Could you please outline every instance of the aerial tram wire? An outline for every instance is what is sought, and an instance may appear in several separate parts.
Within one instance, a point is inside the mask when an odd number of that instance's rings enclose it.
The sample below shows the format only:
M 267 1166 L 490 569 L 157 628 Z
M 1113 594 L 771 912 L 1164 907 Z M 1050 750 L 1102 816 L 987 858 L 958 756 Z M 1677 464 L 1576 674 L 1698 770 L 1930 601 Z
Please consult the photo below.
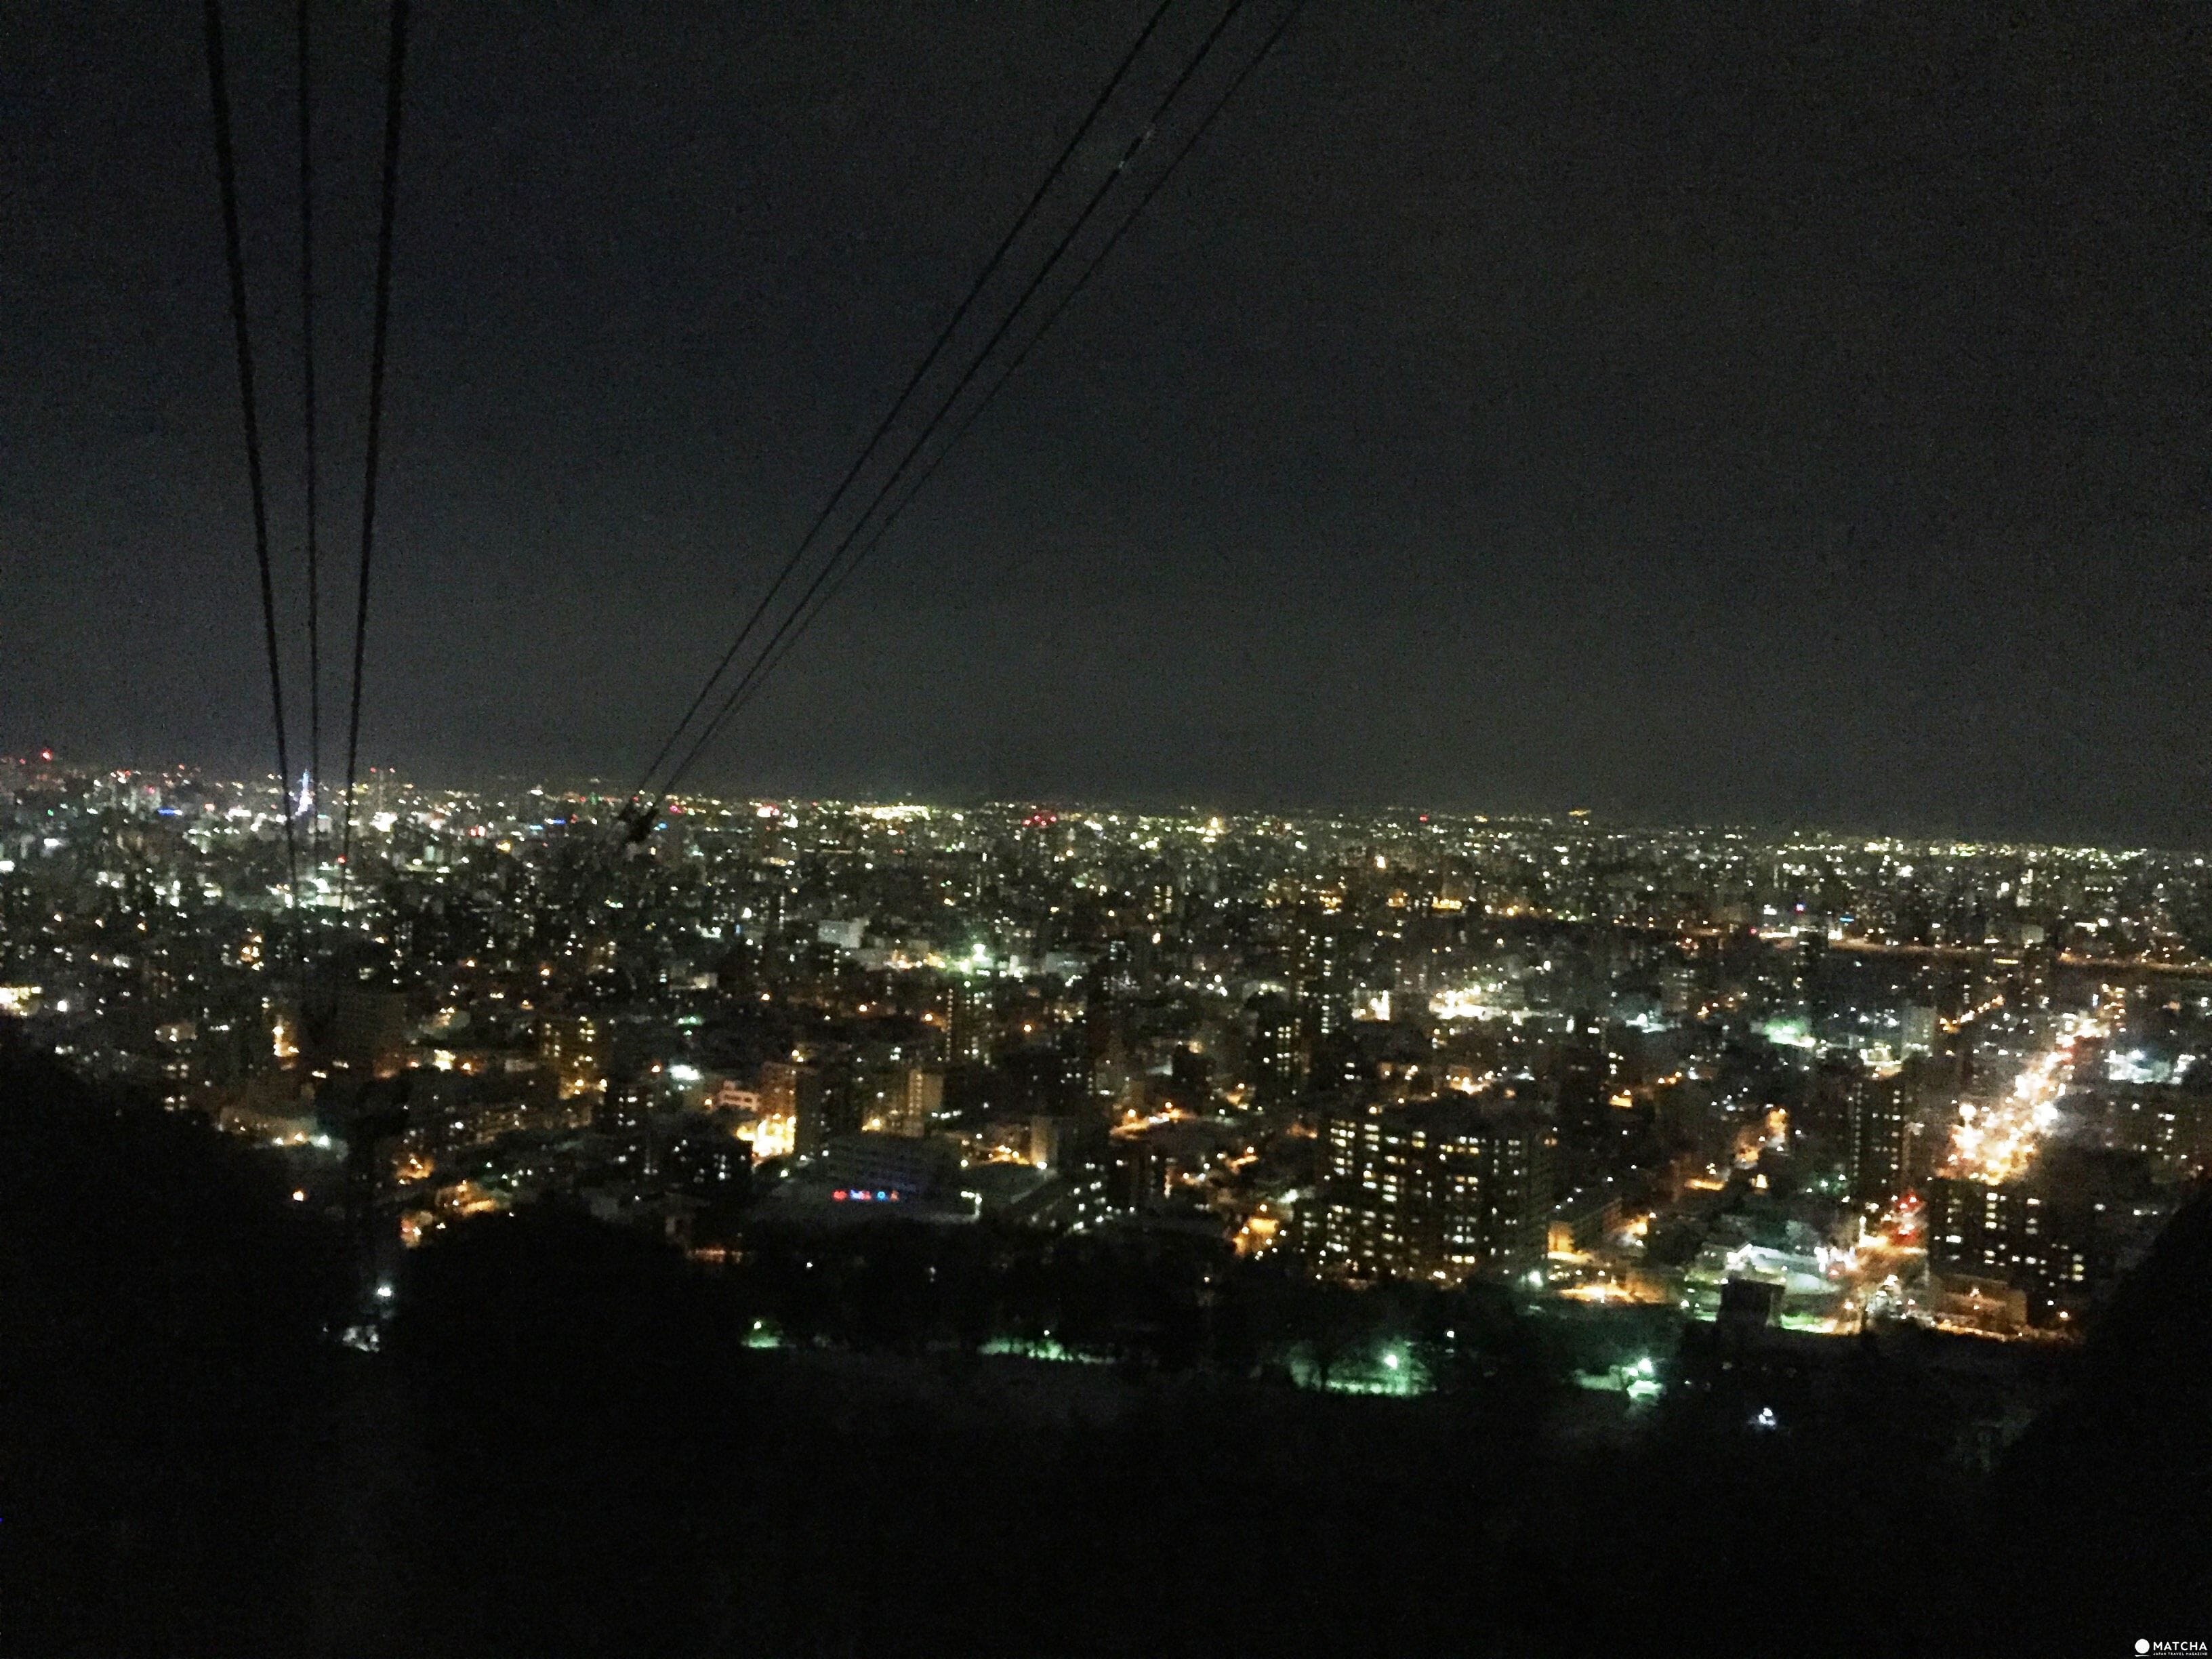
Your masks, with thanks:
M 1104 176 L 954 386 L 939 402 L 937 408 L 760 651 L 744 674 L 644 810 L 635 814 L 629 825 L 630 839 L 638 841 L 649 832 L 663 804 L 721 726 L 771 653 L 785 638 L 870 519 L 903 477 L 1044 283 L 1048 279 L 1102 203 L 1155 132 L 1161 119 L 1247 1 L 1231 0 L 1114 166 Z
M 297 807 L 313 799 L 319 816 L 322 795 L 319 405 L 315 368 L 314 174 L 310 0 L 296 0 L 295 40 L 297 94 L 299 251 L 305 480 L 309 766 L 297 798 L 294 795 L 270 538 L 266 486 L 238 202 L 237 173 L 221 0 L 204 0 L 205 48 L 247 465 L 287 859 L 289 907 L 296 921 L 301 906 Z M 360 560 L 356 605 L 340 866 L 340 903 L 344 906 L 350 860 L 366 635 L 370 594 L 391 288 L 392 248 L 409 0 L 392 0 L 386 90 L 386 114 Z M 321 856 L 319 830 L 312 854 Z
M 204 0 L 205 46 L 247 465 L 264 639 L 277 756 L 281 817 L 283 820 L 291 909 L 296 919 L 299 897 L 298 848 L 293 817 L 289 749 L 269 538 L 267 506 L 238 207 L 236 175 L 220 0 Z
M 1232 100 L 1246 79 L 1264 62 L 1303 6 L 1304 0 L 1293 0 L 1256 52 L 1249 58 L 1131 210 L 981 398 L 976 401 L 897 503 L 862 543 L 847 569 L 830 584 L 815 609 L 826 605 L 929 481 L 986 410 L 1000 390 L 1018 371 L 1088 283 L 1227 105 Z M 785 647 L 785 654 L 808 624 L 804 622 Z M 1022 559 L 1001 574 L 1006 574 L 1026 561 Z M 773 673 L 775 665 L 770 663 L 763 673 Z
M 1038 291 L 1048 280 L 1133 161 L 1154 135 L 1160 121 L 1248 0 L 1231 0 L 1154 107 L 1151 116 L 1125 147 L 1115 167 L 1104 176 L 1007 313 L 817 574 L 796 605 L 786 615 L 747 672 L 661 787 L 661 799 L 672 792 L 730 714 L 769 658 L 819 592 L 872 517 L 894 489 Z
M 366 635 L 369 609 L 392 272 L 392 251 L 404 100 L 408 0 L 392 0 L 386 81 L 386 116 L 369 385 L 362 527 L 354 630 L 340 859 L 340 910 L 344 910 L 349 890 Z
M 868 531 L 868 521 L 921 450 L 975 370 L 971 370 L 839 546 L 671 775 L 642 823 L 647 830 L 662 804 L 729 719 L 750 701 L 860 564 L 864 562 L 1074 300 L 1259 65 L 1268 58 L 1304 3 L 1294 0 L 1255 52 L 1248 58 L 1176 150 L 1023 344 L 969 409 L 950 436 L 884 515 Z M 1144 143 L 1243 1 L 1236 0 L 1097 195 L 1006 321 L 1010 325 L 1048 276 L 1066 246 Z M 979 368 L 1006 331 L 1004 325 L 974 366 Z
M 653 778 L 720 683 L 816 540 L 977 303 L 1020 236 L 1030 227 L 1167 14 L 1175 0 L 1159 0 L 1054 161 L 901 390 L 769 586 L 758 603 L 630 792 L 625 814 L 648 823 L 659 802 L 642 814 L 635 812 Z
M 820 594 L 811 609 L 771 658 L 755 664 L 756 672 L 733 692 L 727 714 L 741 709 L 787 656 L 820 612 L 871 553 L 991 404 L 999 391 L 1023 365 L 1129 229 L 1252 72 L 1265 60 L 1304 3 L 1294 0 L 1259 49 L 1244 64 L 1164 168 L 1030 337 L 964 416 L 903 495 L 861 542 L 850 561 Z
M 757 656 L 751 667 L 643 811 L 635 815 L 629 833 L 635 842 L 649 832 L 663 804 L 722 722 L 762 663 L 784 637 L 861 529 L 898 482 L 1042 284 L 1053 272 L 1103 199 L 1157 129 L 1159 121 L 1247 0 L 1231 0 L 1113 167 L 1103 178 L 1073 222 L 912 442 Z
M 313 814 L 309 823 L 311 859 L 320 861 L 322 799 L 319 538 L 319 471 L 314 340 L 313 171 L 310 0 L 298 0 L 296 16 L 297 117 L 299 159 L 300 281 L 304 462 L 305 559 L 307 591 L 307 622 L 309 744 L 307 775 Z

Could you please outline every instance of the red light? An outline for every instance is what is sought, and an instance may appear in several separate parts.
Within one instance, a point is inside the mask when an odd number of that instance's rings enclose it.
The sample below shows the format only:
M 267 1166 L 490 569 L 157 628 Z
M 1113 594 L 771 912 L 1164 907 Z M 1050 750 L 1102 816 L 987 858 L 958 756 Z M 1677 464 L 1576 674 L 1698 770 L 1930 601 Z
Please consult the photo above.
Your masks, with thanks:
M 843 1201 L 848 1198 L 848 1193 L 844 1189 L 835 1189 L 831 1195 L 834 1200 Z

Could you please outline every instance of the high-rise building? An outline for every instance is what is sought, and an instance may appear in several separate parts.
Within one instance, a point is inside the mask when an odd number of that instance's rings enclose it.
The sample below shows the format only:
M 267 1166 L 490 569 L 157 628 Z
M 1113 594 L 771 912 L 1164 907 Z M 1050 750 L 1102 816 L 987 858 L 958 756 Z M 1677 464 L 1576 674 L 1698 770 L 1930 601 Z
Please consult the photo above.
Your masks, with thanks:
M 1060 1024 L 1054 1035 L 1054 1048 L 1058 1060 L 1058 1091 L 1061 1105 L 1070 1109 L 1080 1110 L 1091 1103 L 1095 1075 L 1094 1022 L 1087 1016 Z
M 1212 1101 L 1212 1060 L 1194 1044 L 1178 1044 L 1170 1055 L 1169 1097 L 1174 1106 L 1202 1115 L 1207 1111 Z
M 1086 1224 L 1103 1219 L 1110 1206 L 1109 1177 L 1115 1172 L 1116 1142 L 1104 1121 L 1093 1113 L 1042 1115 L 1031 1118 L 1029 1145 L 1030 1162 L 1050 1174 L 1066 1193 L 1069 1224 Z
M 946 982 L 946 1056 L 953 1065 L 981 1065 L 989 1060 L 992 1047 L 994 1010 L 990 981 L 965 974 L 950 975 Z
M 325 1003 L 311 998 L 305 1010 L 308 1057 L 317 1064 L 336 1064 L 356 1073 L 380 1078 L 395 1077 L 404 1066 L 405 1042 L 405 998 L 399 991 L 350 987 L 338 991 Z
M 2002 1283 L 2027 1293 L 2031 1310 L 2039 1313 L 2061 1301 L 2086 1300 L 2093 1284 L 2102 1280 L 2097 1230 L 2078 1211 L 2085 1206 L 2062 1204 L 2024 1182 L 1991 1183 L 1940 1177 L 1931 1183 L 1927 1221 L 1930 1269 L 1941 1278 L 1960 1275 Z
M 1905 1089 L 1897 1075 L 1863 1072 L 1849 1078 L 1844 1085 L 1846 1138 L 1846 1178 L 1850 1201 L 1865 1210 L 1879 1210 L 1903 1194 L 1908 1185 L 1905 1163 L 1908 1115 Z
M 801 1157 L 815 1155 L 826 1148 L 832 1133 L 826 1084 L 821 1072 L 813 1066 L 790 1061 L 769 1061 L 762 1066 L 760 1087 L 763 1115 L 789 1123 L 793 1149 Z
M 1358 1279 L 1405 1278 L 1456 1282 L 1476 1273 L 1510 1272 L 1541 1261 L 1547 1247 L 1557 1137 L 1549 1123 L 1526 1111 L 1487 1109 L 1475 1102 L 1450 1098 L 1396 1107 L 1371 1103 L 1333 1111 L 1323 1120 L 1322 1181 L 1300 1209 L 1307 1257 L 1316 1272 Z
M 2144 1184 L 2144 1161 L 2126 1154 L 2046 1149 L 2024 1178 L 2000 1183 L 1940 1176 L 1930 1182 L 1926 1224 L 1930 1271 L 1941 1278 L 1957 1276 L 2002 1283 L 2024 1291 L 2029 1316 L 2039 1322 L 2063 1311 L 2073 1316 L 2108 1290 L 2136 1249 L 2147 1245 L 2168 1209 Z
M 744 1194 L 750 1184 L 752 1153 L 748 1145 L 713 1122 L 692 1122 L 672 1137 L 659 1154 L 658 1167 L 672 1185 L 696 1197 L 710 1199 Z
M 538 1067 L 557 1099 L 593 1100 L 606 1093 L 606 1049 L 599 1040 L 599 1023 L 586 1013 L 556 1013 L 538 1022 Z
M 1250 1062 L 1262 1103 L 1273 1103 L 1296 1098 L 1306 1079 L 1308 1057 L 1304 1022 L 1296 1008 L 1279 999 L 1270 999 L 1259 1005 L 1255 1012 Z
M 1328 919 L 1316 917 L 1301 921 L 1293 937 L 1293 965 L 1297 995 L 1305 1008 L 1311 1031 L 1316 1037 L 1326 1037 L 1340 1030 L 1349 1018 L 1350 1002 L 1347 992 L 1343 937 Z
M 941 1066 L 915 1066 L 904 1068 L 893 1110 L 886 1113 L 883 1127 L 886 1132 L 908 1137 L 926 1135 L 944 1110 L 945 1073 Z
M 649 1075 L 629 1079 L 610 1087 L 599 1102 L 594 1112 L 594 1127 L 612 1136 L 626 1138 L 642 1136 L 658 1103 L 661 1087 L 658 1078 Z
M 602 1096 L 607 1087 L 604 1070 L 604 1052 L 598 1023 L 587 1015 L 554 1015 L 541 1020 L 538 1031 L 539 1062 L 558 1099 L 579 1101 Z

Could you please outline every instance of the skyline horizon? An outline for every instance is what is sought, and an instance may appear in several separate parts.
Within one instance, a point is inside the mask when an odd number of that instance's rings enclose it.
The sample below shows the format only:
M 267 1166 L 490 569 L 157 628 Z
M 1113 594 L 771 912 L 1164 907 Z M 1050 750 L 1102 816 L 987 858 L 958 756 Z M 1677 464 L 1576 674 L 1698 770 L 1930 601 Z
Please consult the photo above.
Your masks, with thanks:
M 1773 837 L 1868 839 L 1915 844 L 2149 854 L 2212 854 L 2212 840 L 2199 843 L 2109 836 L 2069 837 L 1831 818 L 1671 815 L 1594 805 L 1474 805 L 1437 799 L 1237 802 L 1217 799 L 1060 792 L 867 789 L 721 788 L 695 787 L 677 790 L 668 799 L 861 807 L 913 806 L 946 811 L 1012 807 L 1151 817 L 1347 820 L 1406 814 L 1510 823 L 1583 824 L 1621 832 L 1748 834 Z M 566 794 L 599 794 L 609 801 L 628 801 L 631 793 L 611 777 L 548 769 L 424 775 L 410 765 L 364 767 L 356 788 L 367 789 L 378 773 L 395 774 L 408 786 L 444 793 L 496 794 L 503 784 Z M 276 782 L 274 768 L 241 773 L 222 763 L 179 759 L 152 763 L 75 757 L 57 750 L 45 764 L 81 773 L 184 771 L 208 782 L 233 786 Z M 30 764 L 33 754 L 0 751 L 0 763 Z

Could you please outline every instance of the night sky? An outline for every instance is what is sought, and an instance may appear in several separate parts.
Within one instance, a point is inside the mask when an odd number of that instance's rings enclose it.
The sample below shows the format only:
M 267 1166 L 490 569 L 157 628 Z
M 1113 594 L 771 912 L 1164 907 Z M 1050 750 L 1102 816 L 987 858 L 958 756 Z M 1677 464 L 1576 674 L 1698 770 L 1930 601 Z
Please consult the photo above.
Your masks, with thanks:
M 698 781 L 744 791 L 1269 805 L 1376 804 L 2211 843 L 2212 28 L 2202 7 L 1311 3 L 1137 228 Z M 633 779 L 1083 112 L 1149 3 L 428 4 L 415 10 L 364 758 L 438 781 L 519 774 Z M 86 3 L 0 16 L 0 748 L 265 769 L 270 738 L 198 7 Z M 356 540 L 383 34 L 380 9 L 328 5 L 319 17 L 327 542 L 340 586 Z M 231 0 L 233 86 L 286 615 L 301 613 L 289 4 Z M 1210 25 L 1220 0 L 1176 0 L 1150 84 Z M 1283 0 L 1256 1 L 1226 44 L 1248 52 Z

